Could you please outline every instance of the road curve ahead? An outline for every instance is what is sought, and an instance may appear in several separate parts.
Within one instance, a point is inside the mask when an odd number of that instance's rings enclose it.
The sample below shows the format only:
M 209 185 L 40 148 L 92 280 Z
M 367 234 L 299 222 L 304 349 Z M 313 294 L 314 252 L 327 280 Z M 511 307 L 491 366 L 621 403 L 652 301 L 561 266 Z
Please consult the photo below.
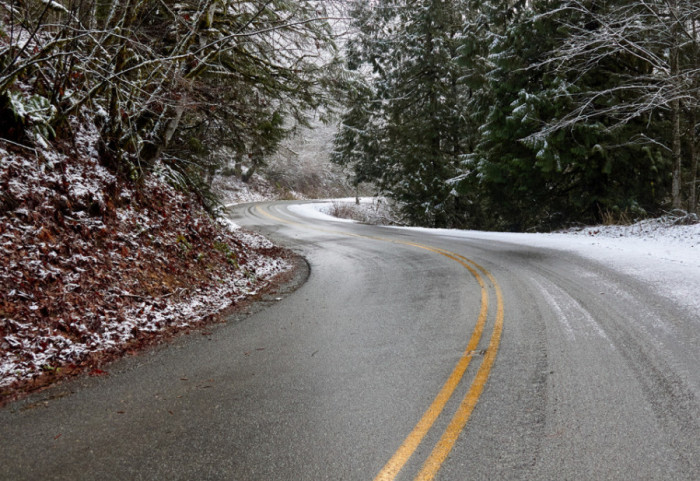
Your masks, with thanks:
M 241 205 L 231 213 L 236 223 L 261 232 L 299 252 L 309 261 L 309 280 L 291 295 L 202 336 L 184 336 L 170 346 L 113 365 L 110 377 L 77 380 L 0 411 L 0 479 L 430 480 L 532 479 L 539 480 L 700 480 L 700 326 L 695 314 L 678 307 L 643 284 L 593 262 L 563 252 L 458 236 L 328 221 L 300 216 L 287 202 Z

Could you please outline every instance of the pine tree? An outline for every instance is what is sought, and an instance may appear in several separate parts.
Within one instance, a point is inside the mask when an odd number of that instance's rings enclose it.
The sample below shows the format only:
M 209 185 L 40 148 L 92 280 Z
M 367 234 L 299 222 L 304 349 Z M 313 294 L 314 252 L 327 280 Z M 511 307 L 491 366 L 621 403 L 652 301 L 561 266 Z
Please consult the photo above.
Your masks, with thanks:
M 490 214 L 479 219 L 476 226 L 513 230 L 553 228 L 570 221 L 595 222 L 603 213 L 621 211 L 637 213 L 655 206 L 653 185 L 664 184 L 658 172 L 663 172 L 664 157 L 655 149 L 625 142 L 639 131 L 641 121 L 635 120 L 613 132 L 609 128 L 615 120 L 604 115 L 593 122 L 574 123 L 565 129 L 542 130 L 543 125 L 555 124 L 575 110 L 577 100 L 595 91 L 611 88 L 620 77 L 631 75 L 636 67 L 631 59 L 620 56 L 597 63 L 583 72 L 561 71 L 547 61 L 552 52 L 570 37 L 572 29 L 595 28 L 591 17 L 581 12 L 573 16 L 552 2 L 534 2 L 528 9 L 516 8 L 510 16 L 500 16 L 507 23 L 492 22 L 487 58 L 491 70 L 481 76 L 488 79 L 480 88 L 477 95 L 486 98 L 480 102 L 488 106 L 488 113 L 478 120 L 483 124 L 475 151 L 466 158 L 460 191 L 471 194 L 482 211 Z M 625 101 L 624 91 L 600 101 L 614 105 Z
M 423 0 L 416 2 L 385 0 L 377 2 L 360 2 L 353 13 L 360 31 L 353 55 L 357 66 L 366 65 L 372 68 L 371 84 L 363 91 L 372 97 L 357 97 L 345 117 L 339 137 L 336 161 L 356 163 L 365 173 L 380 173 L 379 183 L 392 197 L 400 202 L 408 222 L 434 226 L 461 225 L 459 202 L 447 180 L 457 175 L 456 167 L 465 148 L 463 144 L 465 121 L 463 101 L 465 97 L 460 68 L 455 60 L 461 32 L 461 1 Z M 372 163 L 379 168 L 368 168 Z
M 486 0 L 435 1 L 357 0 L 354 18 L 359 34 L 352 42 L 351 62 L 354 67 L 369 66 L 372 72 L 359 79 L 337 141 L 336 161 L 354 166 L 359 179 L 374 178 L 388 193 L 404 205 L 408 221 L 428 225 L 446 225 L 517 230 L 554 228 L 573 222 L 595 222 L 611 215 L 642 215 L 656 211 L 666 203 L 679 207 L 684 196 L 691 211 L 697 204 L 699 90 L 698 37 L 700 7 L 695 0 L 652 0 L 608 2 L 596 0 L 516 0 L 501 2 Z
M 608 2 L 597 0 L 569 0 L 557 11 L 563 27 L 569 30 L 569 35 L 560 46 L 550 52 L 550 61 L 562 75 L 585 74 L 602 65 L 609 66 L 617 63 L 620 68 L 612 71 L 611 81 L 589 89 L 577 99 L 577 104 L 568 115 L 552 125 L 548 130 L 562 129 L 581 123 L 590 123 L 605 119 L 607 129 L 629 144 L 644 143 L 647 151 L 657 150 L 671 159 L 669 177 L 657 185 L 660 197 L 669 191 L 672 208 L 680 208 L 686 195 L 682 180 L 683 171 L 692 165 L 692 160 L 685 162 L 685 156 L 692 157 L 692 147 L 684 151 L 682 137 L 685 130 L 693 146 L 697 144 L 696 130 L 684 126 L 693 123 L 692 117 L 698 110 L 698 88 L 697 27 L 700 16 L 700 4 L 695 0 L 648 0 Z M 567 15 L 575 17 L 582 15 L 590 19 L 584 26 L 566 20 Z M 619 136 L 617 132 L 627 129 L 636 122 L 638 126 L 633 135 Z M 653 126 L 650 132 L 645 131 L 648 125 Z

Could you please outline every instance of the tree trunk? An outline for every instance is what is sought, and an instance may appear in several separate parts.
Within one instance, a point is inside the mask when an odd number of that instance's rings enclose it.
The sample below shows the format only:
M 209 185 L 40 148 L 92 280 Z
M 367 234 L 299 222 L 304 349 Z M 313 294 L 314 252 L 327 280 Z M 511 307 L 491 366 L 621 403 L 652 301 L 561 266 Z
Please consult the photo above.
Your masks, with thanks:
M 692 109 L 690 118 L 691 120 L 689 146 L 689 153 L 691 165 L 689 187 L 689 211 L 696 214 L 700 214 L 700 205 L 698 205 L 697 195 L 698 189 L 698 168 L 697 145 L 697 137 L 695 134 L 697 121 L 696 110 Z
M 689 211 L 696 214 L 700 214 L 700 206 L 697 199 L 698 189 L 698 180 L 697 135 L 697 111 L 699 106 L 697 101 L 690 105 L 689 151 L 690 161 L 691 167 L 690 174 Z M 698 44 L 698 38 L 697 23 L 694 19 L 693 24 L 693 59 L 695 68 L 700 68 L 700 47 Z M 700 90 L 700 79 L 696 75 L 695 82 L 696 91 Z
M 145 142 L 140 154 L 140 160 L 143 166 L 150 168 L 168 146 L 178 126 L 185 108 L 182 101 L 177 106 L 166 110 L 171 116 L 158 122 L 154 129 L 153 140 Z
M 681 105 L 676 93 L 676 98 L 671 100 L 672 143 L 672 205 L 673 209 L 682 209 L 681 180 L 682 161 L 681 154 L 681 136 L 680 125 Z M 672 26 L 672 36 L 670 54 L 670 70 L 672 82 L 676 83 L 679 82 L 680 59 L 678 26 L 676 21 Z M 677 14 L 677 4 L 675 1 L 671 3 L 672 14 Z
M 244 183 L 248 183 L 257 169 L 257 162 L 253 161 L 248 169 L 242 176 L 241 179 Z
M 672 101 L 671 105 L 672 113 L 672 201 L 672 207 L 675 209 L 682 209 L 681 182 L 681 170 L 682 168 L 680 122 L 680 101 L 677 99 Z

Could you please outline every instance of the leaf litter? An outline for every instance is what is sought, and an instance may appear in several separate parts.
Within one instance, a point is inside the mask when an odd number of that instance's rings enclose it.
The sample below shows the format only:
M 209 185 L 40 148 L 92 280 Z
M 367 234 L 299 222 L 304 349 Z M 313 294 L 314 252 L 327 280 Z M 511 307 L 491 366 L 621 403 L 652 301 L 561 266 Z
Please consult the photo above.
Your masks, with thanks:
M 291 269 L 290 254 L 257 234 L 247 232 L 230 223 L 212 221 L 194 197 L 175 190 L 162 179 L 151 174 L 138 187 L 117 177 L 98 162 L 96 153 L 97 131 L 76 122 L 72 127 L 76 133 L 75 142 L 33 152 L 0 142 L 0 401 L 46 385 L 63 376 L 77 372 L 105 373 L 100 367 L 109 360 L 157 341 L 164 336 L 220 319 L 224 312 L 268 287 L 276 276 Z

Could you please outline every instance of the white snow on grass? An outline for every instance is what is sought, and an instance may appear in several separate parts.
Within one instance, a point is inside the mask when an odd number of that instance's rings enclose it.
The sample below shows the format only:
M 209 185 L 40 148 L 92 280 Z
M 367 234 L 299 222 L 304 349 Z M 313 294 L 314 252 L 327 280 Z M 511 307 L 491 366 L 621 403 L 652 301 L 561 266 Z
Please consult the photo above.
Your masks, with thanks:
M 354 196 L 349 198 L 327 199 L 323 199 L 316 202 L 301 204 L 294 204 L 289 206 L 289 210 L 307 218 L 313 218 L 326 221 L 343 222 L 359 222 L 357 219 L 363 219 L 365 223 L 381 224 L 391 220 L 387 210 L 386 200 L 382 198 L 370 197 L 359 197 L 360 204 L 358 205 Z M 344 206 L 348 207 L 350 212 L 354 214 L 356 219 L 342 218 L 333 215 L 333 212 Z
M 244 203 L 261 202 L 276 198 L 277 196 L 273 187 L 268 181 L 259 174 L 255 173 L 249 183 L 244 182 L 234 175 L 225 177 L 220 175 L 215 176 L 212 184 L 215 191 L 221 198 L 222 203 L 225 207 L 229 207 Z
M 239 231 L 241 227 L 232 220 L 224 215 L 218 218 L 217 217 L 218 222 L 228 229 L 231 232 L 235 232 Z

